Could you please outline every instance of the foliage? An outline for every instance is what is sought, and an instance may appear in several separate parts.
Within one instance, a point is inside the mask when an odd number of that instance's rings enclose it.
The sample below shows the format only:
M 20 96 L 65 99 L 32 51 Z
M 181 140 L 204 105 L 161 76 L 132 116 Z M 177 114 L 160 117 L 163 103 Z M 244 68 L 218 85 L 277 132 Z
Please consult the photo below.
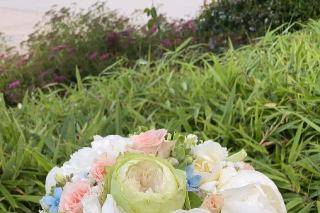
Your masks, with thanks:
M 192 20 L 188 21 L 179 20 L 170 22 L 162 15 L 158 15 L 154 12 L 146 26 L 137 26 L 129 22 L 128 18 L 119 15 L 114 11 L 109 10 L 104 3 L 97 3 L 87 10 L 79 10 L 67 8 L 57 9 L 53 9 L 47 12 L 43 22 L 39 23 L 35 31 L 24 44 L 25 48 L 29 51 L 25 54 L 7 54 L 5 58 L 0 62 L 0 69 L 4 71 L 0 76 L 0 88 L 5 94 L 6 100 L 10 103 L 19 103 L 26 89 L 42 88 L 52 84 L 74 82 L 75 78 L 74 71 L 77 66 L 82 76 L 93 75 L 98 75 L 106 67 L 121 59 L 125 61 L 124 65 L 128 66 L 132 66 L 138 59 L 146 61 L 161 57 L 165 49 L 173 49 L 178 46 L 186 39 L 190 37 L 194 37 L 193 42 L 196 42 L 195 38 L 196 26 Z M 150 11 L 155 11 L 153 7 Z
M 304 31 L 278 36 L 268 34 L 256 45 L 228 51 L 222 58 L 210 53 L 199 54 L 196 47 L 185 49 L 181 47 L 174 51 L 166 53 L 165 57 L 155 62 L 137 64 L 134 68 L 126 68 L 120 60 L 116 65 L 109 67 L 101 77 L 88 77 L 82 80 L 77 75 L 77 86 L 60 86 L 64 89 L 48 89 L 48 94 L 40 90 L 37 93 L 25 96 L 21 105 L 15 108 L 7 108 L 2 98 L 0 102 L 0 127 L 0 211 L 17 212 L 36 212 L 39 207 L 37 203 L 39 198 L 44 192 L 43 184 L 46 174 L 53 165 L 63 162 L 80 146 L 88 145 L 94 134 L 106 135 L 111 134 L 127 134 L 137 131 L 140 126 L 166 128 L 171 131 L 193 132 L 203 138 L 212 138 L 223 145 L 230 147 L 230 153 L 244 147 L 251 161 L 257 169 L 265 173 L 277 183 L 284 197 L 289 212 L 314 212 L 319 211 L 320 159 L 320 122 L 319 118 L 320 88 L 319 84 L 320 72 L 320 22 L 313 22 Z
M 264 35 L 269 29 L 273 30 L 287 23 L 302 22 L 312 19 L 316 19 L 320 17 L 320 2 L 316 0 L 245 0 L 216 0 L 205 7 L 198 19 L 198 24 L 201 32 L 210 38 L 210 42 L 211 48 L 218 48 L 225 47 L 227 39 L 230 38 L 233 42 L 233 44 L 237 46 L 248 42 L 250 38 L 255 38 Z M 296 25 L 290 30 L 299 29 L 299 25 Z

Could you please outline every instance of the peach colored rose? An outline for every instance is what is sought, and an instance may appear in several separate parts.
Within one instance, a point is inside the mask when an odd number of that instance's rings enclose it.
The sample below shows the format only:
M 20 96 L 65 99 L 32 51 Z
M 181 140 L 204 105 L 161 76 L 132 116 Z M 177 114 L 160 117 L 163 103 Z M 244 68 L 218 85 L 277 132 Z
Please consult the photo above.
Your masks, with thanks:
M 110 166 L 112 166 L 115 162 L 116 161 L 108 160 L 106 155 L 103 155 L 98 161 L 94 163 L 89 173 L 90 178 L 91 177 L 98 182 L 101 182 L 103 179 L 106 173 L 106 171 L 105 167 Z
M 165 141 L 165 137 L 167 133 L 168 132 L 164 129 L 161 129 L 157 130 L 154 129 L 147 131 L 138 135 L 131 136 L 131 140 L 133 141 L 133 149 L 137 151 L 143 152 L 147 154 L 156 154 L 160 149 L 162 145 Z
M 82 213 L 82 206 L 81 201 L 85 194 L 89 192 L 90 190 L 90 185 L 87 181 L 81 180 L 78 181 L 73 183 L 68 182 L 63 189 L 63 190 L 60 201 L 59 208 L 59 212 L 70 213 Z
M 212 194 L 206 198 L 205 199 L 200 207 L 206 209 L 210 211 L 210 213 L 219 213 L 221 211 L 223 204 L 223 200 L 222 196 L 216 195 L 217 194 Z

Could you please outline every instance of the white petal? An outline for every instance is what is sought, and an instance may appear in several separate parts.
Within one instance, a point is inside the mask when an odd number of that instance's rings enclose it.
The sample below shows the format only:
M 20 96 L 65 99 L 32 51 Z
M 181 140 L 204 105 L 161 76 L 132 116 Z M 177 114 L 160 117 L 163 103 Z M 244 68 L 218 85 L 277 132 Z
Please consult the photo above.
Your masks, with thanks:
M 227 182 L 220 185 L 218 187 L 220 191 L 224 191 L 230 189 L 235 189 L 241 187 L 242 187 L 253 184 L 257 185 L 262 191 L 269 201 L 271 205 L 275 208 L 277 213 L 285 213 L 286 211 L 285 205 L 282 197 L 277 187 L 273 182 L 273 181 L 263 174 L 257 171 L 251 170 L 242 170 L 237 173 L 237 174 L 230 178 Z
M 102 212 L 100 213 L 121 213 L 119 208 L 117 207 L 116 203 L 113 198 L 111 194 L 109 194 L 108 193 L 107 198 L 105 202 L 102 207 Z
M 101 206 L 99 201 L 98 196 L 94 195 L 86 195 L 82 198 L 81 202 L 83 207 L 83 213 L 101 213 Z
M 276 213 L 278 212 L 270 202 L 268 198 L 260 187 L 260 186 L 255 184 L 251 184 L 238 188 L 230 189 L 221 193 L 224 199 L 224 204 L 221 213 L 258 213 L 256 212 L 263 213 Z
M 234 166 L 232 165 L 234 164 L 231 165 L 228 163 L 227 167 L 226 167 L 221 170 L 219 180 L 219 184 L 220 186 L 223 185 L 229 181 L 229 179 L 238 174 Z
M 217 189 L 216 190 L 217 181 L 210 181 L 212 182 L 207 182 L 201 185 L 200 188 L 202 190 L 206 192 L 215 193 Z
M 70 160 L 64 163 L 63 165 L 63 169 L 65 172 L 70 174 L 85 173 L 89 172 L 89 171 L 91 167 L 94 162 L 94 160 L 98 158 L 98 156 L 96 152 L 91 148 L 87 147 L 85 147 L 72 154 Z
M 186 148 L 191 148 L 195 147 L 198 141 L 198 137 L 196 135 L 192 134 L 188 134 L 185 138 L 185 139 L 184 143 L 186 144 Z
M 208 140 L 203 143 L 196 146 L 191 150 L 192 154 L 197 158 L 203 159 L 210 162 L 219 162 L 225 160 L 228 155 L 228 152 L 226 148 L 221 146 L 220 144 L 215 142 L 211 140 Z
M 56 174 L 60 172 L 62 170 L 58 167 L 56 166 L 52 168 L 47 175 L 45 183 L 45 189 L 47 194 L 50 193 L 52 187 L 56 185 L 56 181 L 55 178 Z
M 133 142 L 128 138 L 122 137 L 118 135 L 111 135 L 104 137 L 98 136 L 94 136 L 94 140 L 91 144 L 93 150 L 99 155 L 106 153 L 108 157 L 108 159 L 113 158 L 113 159 L 117 158 L 119 154 L 123 154 L 124 152 L 128 151 L 129 146 L 131 146 Z

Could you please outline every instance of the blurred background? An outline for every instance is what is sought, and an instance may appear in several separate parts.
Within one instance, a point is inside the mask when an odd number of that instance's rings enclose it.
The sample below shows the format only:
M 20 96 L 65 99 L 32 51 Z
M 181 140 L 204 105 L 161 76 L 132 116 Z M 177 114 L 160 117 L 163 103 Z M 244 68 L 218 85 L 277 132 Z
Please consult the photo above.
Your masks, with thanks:
M 17 45 L 22 41 L 27 38 L 27 35 L 31 33 L 35 24 L 40 21 L 45 12 L 52 8 L 53 5 L 58 8 L 63 6 L 67 7 L 74 6 L 78 8 L 88 8 L 96 2 L 96 0 L 80 0 L 76 1 L 72 0 L 58 0 L 54 1 L 50 0 L 0 0 L 0 32 L 1 32 L 8 36 L 8 39 L 12 44 Z M 128 16 L 135 15 L 135 22 L 142 23 L 146 20 L 146 17 L 141 14 L 134 14 L 137 11 L 143 11 L 146 7 L 156 6 L 160 12 L 166 14 L 172 18 L 180 18 L 195 17 L 200 8 L 204 0 L 134 0 L 136 1 L 129 0 L 107 0 L 107 4 L 110 9 L 116 9 L 121 14 Z

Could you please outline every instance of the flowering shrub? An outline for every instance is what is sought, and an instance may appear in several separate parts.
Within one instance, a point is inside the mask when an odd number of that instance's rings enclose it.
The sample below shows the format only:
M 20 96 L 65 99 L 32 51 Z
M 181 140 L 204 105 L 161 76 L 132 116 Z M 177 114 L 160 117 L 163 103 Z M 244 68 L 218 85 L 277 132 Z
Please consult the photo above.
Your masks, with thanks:
M 77 66 L 82 76 L 95 75 L 100 74 L 105 68 L 122 58 L 125 66 L 130 66 L 135 64 L 137 59 L 151 60 L 162 56 L 166 49 L 173 49 L 179 45 L 188 38 L 193 38 L 191 42 L 196 42 L 196 26 L 193 20 L 184 21 L 180 20 L 169 22 L 164 16 L 160 15 L 153 16 L 145 26 L 138 26 L 130 23 L 128 18 L 119 15 L 114 11 L 109 11 L 102 2 L 91 7 L 88 11 L 79 11 L 68 8 L 63 8 L 59 10 L 53 9 L 47 12 L 43 22 L 39 23 L 35 32 L 30 35 L 28 40 L 23 44 L 28 50 L 28 54 L 24 55 L 16 53 L 11 53 L 2 62 L 0 57 L 0 69 L 4 72 L 0 77 L 0 88 L 5 94 L 7 101 L 13 103 L 17 103 L 22 97 L 26 89 L 32 89 L 36 87 L 42 88 L 49 84 L 66 83 L 75 82 L 75 72 Z M 152 11 L 156 11 L 153 7 Z

